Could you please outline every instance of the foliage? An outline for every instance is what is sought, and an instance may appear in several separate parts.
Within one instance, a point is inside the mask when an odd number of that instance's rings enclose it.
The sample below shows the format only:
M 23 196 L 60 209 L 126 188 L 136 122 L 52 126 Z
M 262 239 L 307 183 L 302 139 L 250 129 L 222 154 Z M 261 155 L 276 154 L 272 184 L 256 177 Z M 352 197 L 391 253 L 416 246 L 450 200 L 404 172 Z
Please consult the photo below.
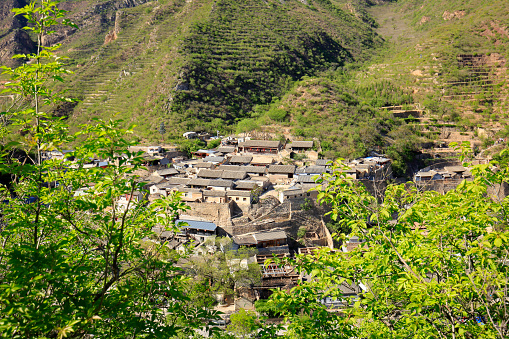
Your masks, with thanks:
M 227 326 L 227 331 L 231 332 L 236 338 L 250 338 L 261 325 L 258 323 L 256 314 L 252 311 L 242 309 L 235 313 L 230 316 L 231 324 Z
M 213 149 L 217 147 L 221 144 L 221 140 L 219 139 L 215 139 L 210 141 L 209 141 L 207 145 L 207 149 Z
M 190 158 L 191 158 L 193 153 L 199 150 L 199 149 L 206 148 L 207 144 L 203 141 L 199 139 L 184 139 L 186 140 L 181 140 L 179 143 L 179 148 L 178 148 L 180 152 L 184 152 Z
M 64 11 L 57 9 L 58 1 L 41 0 L 33 2 L 15 12 L 26 17 L 39 42 L 37 54 L 26 56 L 33 61 L 14 70 L 3 68 L 5 74 L 10 76 L 7 93 L 18 94 L 31 101 L 34 107 L 12 112 L 10 122 L 20 131 L 19 142 L 3 143 L 0 158 L 0 172 L 5 180 L 0 188 L 2 228 L 0 232 L 0 331 L 5 338 L 81 338 L 85 336 L 116 338 L 164 338 L 184 333 L 190 334 L 207 319 L 216 318 L 215 312 L 192 306 L 182 309 L 182 303 L 188 299 L 183 291 L 188 279 L 176 273 L 174 254 L 170 253 L 164 243 L 144 239 L 158 239 L 152 228 L 157 225 L 169 230 L 173 230 L 173 221 L 185 206 L 176 194 L 153 201 L 149 206 L 144 199 L 143 185 L 133 174 L 141 165 L 142 159 L 138 153 L 129 152 L 128 147 L 134 144 L 125 138 L 133 129 L 119 129 L 121 122 L 96 120 L 94 125 L 82 126 L 79 132 L 72 134 L 61 121 L 40 110 L 41 105 L 66 99 L 48 89 L 48 81 L 64 79 L 60 76 L 67 73 L 55 53 L 58 46 L 44 47 L 42 42 L 57 24 L 65 24 Z M 62 151 L 67 144 L 76 141 L 77 147 L 63 159 L 52 157 L 50 152 Z M 105 168 L 85 166 L 91 158 L 108 159 L 109 165 Z
M 222 293 L 226 296 L 234 294 L 234 288 L 251 287 L 261 281 L 261 271 L 259 265 L 255 262 L 250 262 L 249 259 L 256 254 L 256 249 L 248 248 L 241 248 L 233 251 L 231 241 L 227 238 L 217 238 L 214 246 L 221 248 L 213 253 L 202 253 L 202 254 L 190 257 L 183 265 L 185 272 L 194 279 L 196 284 L 205 284 L 208 288 L 209 293 L 217 294 Z
M 506 310 L 508 269 L 505 261 L 509 251 L 508 216 L 509 199 L 497 196 L 499 185 L 509 181 L 509 169 L 505 167 L 496 168 L 491 165 L 477 165 L 471 170 L 475 178 L 471 181 L 464 181 L 455 189 L 443 195 L 433 191 L 423 192 L 411 185 L 392 185 L 387 188 L 383 203 L 372 197 L 360 183 L 342 176 L 341 165 L 336 166 L 332 174 L 324 174 L 322 180 L 328 182 L 328 186 L 319 193 L 319 200 L 332 206 L 331 217 L 365 241 L 362 246 L 348 253 L 338 252 L 322 249 L 313 254 L 298 257 L 298 268 L 311 274 L 312 279 L 288 292 L 276 291 L 270 301 L 280 309 L 290 323 L 288 337 L 293 333 L 332 338 L 369 337 L 404 338 L 505 338 L 509 333 L 509 315 Z M 324 305 L 315 301 L 326 297 L 342 300 L 342 304 L 354 306 L 342 310 L 342 316 L 335 312 L 328 312 Z M 361 285 L 360 299 L 347 297 L 340 292 L 338 285 L 349 286 L 353 283 Z

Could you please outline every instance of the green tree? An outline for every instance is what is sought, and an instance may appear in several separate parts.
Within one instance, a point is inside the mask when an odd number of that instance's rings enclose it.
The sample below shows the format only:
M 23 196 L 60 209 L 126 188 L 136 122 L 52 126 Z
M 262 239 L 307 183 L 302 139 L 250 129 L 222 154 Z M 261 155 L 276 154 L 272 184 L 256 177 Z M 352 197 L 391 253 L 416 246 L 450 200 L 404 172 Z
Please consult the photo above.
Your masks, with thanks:
M 159 128 L 159 132 L 161 135 L 163 142 L 164 140 L 164 134 L 166 133 L 166 129 L 164 123 L 165 122 L 161 122 Z
M 61 81 L 66 72 L 55 52 L 58 46 L 46 47 L 41 43 L 57 24 L 70 24 L 64 20 L 65 12 L 57 8 L 58 1 L 40 0 L 14 11 L 28 19 L 29 27 L 38 38 L 37 54 L 21 56 L 32 61 L 16 69 L 3 68 L 3 74 L 10 76 L 7 92 L 23 97 L 33 105 L 21 111 L 11 112 L 10 124 L 2 132 L 21 131 L 14 142 L 3 143 L 0 155 L 0 172 L 6 180 L 0 187 L 1 204 L 0 253 L 0 333 L 7 338 L 81 338 L 88 336 L 115 338 L 166 338 L 184 333 L 191 334 L 194 328 L 203 325 L 203 319 L 214 319 L 215 313 L 199 307 L 182 308 L 181 304 L 188 299 L 184 288 L 190 279 L 176 274 L 175 258 L 152 230 L 155 225 L 171 230 L 178 212 L 186 208 L 177 195 L 155 201 L 148 205 L 142 190 L 143 185 L 133 173 L 141 166 L 140 154 L 128 151 L 133 142 L 126 139 L 133 129 L 119 129 L 120 122 L 96 120 L 95 125 L 81 127 L 79 132 L 71 134 L 62 122 L 43 111 L 49 104 L 66 99 L 52 92 L 48 86 L 53 80 Z M 91 157 L 107 160 L 110 164 L 105 168 L 85 166 Z M 78 146 L 63 159 L 52 156 L 63 150 L 72 141 Z
M 233 334 L 235 338 L 251 338 L 255 332 L 260 326 L 259 322 L 258 324 L 256 313 L 252 311 L 242 309 L 235 313 L 230 316 L 231 324 L 227 326 L 227 331 Z
M 375 338 L 506 338 L 509 334 L 509 315 L 507 311 L 508 268 L 506 261 L 509 254 L 508 212 L 509 200 L 498 195 L 500 185 L 509 181 L 509 168 L 496 166 L 496 162 L 490 165 L 477 165 L 472 170 L 474 181 L 464 181 L 454 190 L 442 195 L 436 192 L 423 192 L 411 185 L 392 185 L 387 188 L 383 202 L 373 198 L 359 182 L 344 177 L 337 165 L 332 174 L 324 174 L 320 182 L 329 182 L 325 189 L 319 192 L 319 199 L 332 207 L 331 217 L 341 225 L 352 229 L 352 234 L 367 241 L 353 252 L 345 253 L 323 249 L 312 255 L 298 257 L 298 269 L 309 273 L 313 278 L 288 292 L 276 290 L 271 300 L 282 312 L 289 323 L 286 337 L 343 338 L 360 337 Z M 360 293 L 360 299 L 349 298 L 342 294 L 337 286 L 357 283 L 365 288 Z M 326 297 L 340 300 L 347 307 L 340 313 L 327 311 L 325 306 L 318 301 Z

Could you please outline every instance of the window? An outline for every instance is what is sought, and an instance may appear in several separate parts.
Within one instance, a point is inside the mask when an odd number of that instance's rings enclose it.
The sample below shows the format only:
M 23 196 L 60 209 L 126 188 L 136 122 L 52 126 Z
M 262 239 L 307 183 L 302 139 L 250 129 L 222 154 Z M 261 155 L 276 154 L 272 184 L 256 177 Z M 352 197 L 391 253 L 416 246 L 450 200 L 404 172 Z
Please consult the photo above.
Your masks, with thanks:
M 236 201 L 239 201 L 239 197 L 236 197 Z
M 310 193 L 308 191 L 307 196 L 310 196 Z
M 248 200 L 244 197 L 243 200 L 244 201 Z

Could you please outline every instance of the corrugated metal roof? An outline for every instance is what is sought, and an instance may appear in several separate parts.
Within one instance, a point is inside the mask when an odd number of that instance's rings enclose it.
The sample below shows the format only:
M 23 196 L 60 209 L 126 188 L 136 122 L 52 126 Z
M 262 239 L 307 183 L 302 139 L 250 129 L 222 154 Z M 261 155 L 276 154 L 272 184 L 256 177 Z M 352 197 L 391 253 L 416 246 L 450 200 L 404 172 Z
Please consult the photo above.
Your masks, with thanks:
M 313 141 L 293 141 L 290 146 L 290 147 L 307 148 L 312 148 L 313 146 Z
M 191 220 L 179 219 L 175 221 L 175 225 L 178 227 L 193 229 L 212 231 L 216 231 L 217 225 L 211 222 L 197 221 Z M 188 225 L 184 225 L 185 222 Z
M 270 165 L 268 168 L 268 173 L 276 173 L 293 174 L 295 171 L 296 166 L 294 165 Z

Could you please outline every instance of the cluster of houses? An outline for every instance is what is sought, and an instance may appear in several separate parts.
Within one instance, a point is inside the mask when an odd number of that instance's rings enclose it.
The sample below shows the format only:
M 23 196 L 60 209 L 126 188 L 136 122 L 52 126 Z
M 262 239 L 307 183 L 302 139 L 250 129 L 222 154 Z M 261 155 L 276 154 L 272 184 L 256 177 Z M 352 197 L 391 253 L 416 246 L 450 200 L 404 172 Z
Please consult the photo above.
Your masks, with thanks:
M 302 278 L 291 266 L 264 265 L 266 259 L 275 256 L 283 258 L 295 255 L 295 235 L 288 230 L 305 219 L 292 219 L 298 214 L 290 211 L 298 208 L 304 199 L 316 200 L 317 192 L 312 189 L 317 187 L 316 178 L 324 173 L 331 173 L 332 162 L 326 159 L 309 160 L 299 167 L 288 161 L 287 155 L 312 153 L 315 141 L 297 141 L 287 144 L 277 141 L 225 138 L 217 149 L 199 150 L 193 153 L 193 158 L 189 159 L 175 149 L 167 151 L 160 146 L 133 147 L 130 151 L 143 151 L 143 169 L 135 173 L 146 189 L 121 197 L 117 202 L 118 208 L 128 208 L 133 201 L 149 203 L 153 200 L 177 192 L 195 210 L 202 210 L 201 217 L 194 215 L 180 215 L 175 222 L 178 232 L 154 228 L 160 241 L 166 241 L 170 249 L 185 250 L 191 241 L 196 252 L 210 251 L 204 247 L 208 240 L 220 235 L 229 237 L 235 249 L 242 246 L 258 248 L 258 253 L 252 259 L 261 265 L 262 282 L 245 292 L 245 299 L 251 301 L 268 296 L 270 289 L 276 287 L 289 288 L 295 286 Z M 359 180 L 383 180 L 391 176 L 390 160 L 379 156 L 353 160 L 347 164 L 350 169 L 344 171 L 347 176 Z M 252 213 L 253 205 L 269 196 L 274 202 L 274 207 L 292 204 L 282 227 L 276 226 L 277 215 L 263 220 L 256 219 L 260 214 Z M 90 167 L 106 167 L 115 162 L 115 159 L 91 159 L 85 166 Z M 247 215 L 245 224 L 237 229 L 232 222 L 235 210 Z M 47 152 L 44 159 L 62 159 L 66 157 L 65 152 Z M 221 207 L 226 207 L 230 219 L 225 222 L 220 218 Z M 76 196 L 84 194 L 94 183 L 75 191 Z M 319 223 L 321 219 L 316 219 L 311 223 Z M 322 220 L 320 227 L 326 228 Z M 192 135 L 188 137 L 201 137 Z

